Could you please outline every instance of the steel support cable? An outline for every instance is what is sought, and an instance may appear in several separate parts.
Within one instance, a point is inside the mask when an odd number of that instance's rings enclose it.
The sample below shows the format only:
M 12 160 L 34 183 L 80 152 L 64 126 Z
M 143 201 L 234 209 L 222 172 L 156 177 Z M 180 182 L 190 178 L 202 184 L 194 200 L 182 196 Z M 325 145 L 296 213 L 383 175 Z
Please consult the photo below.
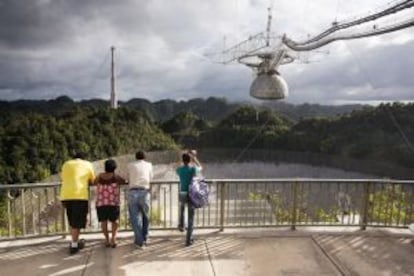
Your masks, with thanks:
M 307 44 L 303 45 L 296 45 L 290 40 L 284 37 L 284 42 L 286 46 L 293 50 L 298 51 L 307 51 L 316 49 L 338 40 L 350 40 L 354 39 L 379 35 L 400 30 L 406 28 L 414 26 L 414 18 L 406 21 L 406 22 L 387 27 L 381 28 L 376 29 L 372 31 L 363 32 L 350 35 L 346 35 L 329 38 L 312 43 Z
M 306 44 L 317 41 L 330 34 L 339 30 L 348 28 L 357 25 L 378 19 L 385 16 L 395 13 L 408 8 L 412 8 L 414 5 L 414 0 L 408 0 L 403 3 L 398 4 L 385 10 L 354 21 L 337 24 L 318 35 L 306 41 L 302 42 L 291 42 L 297 45 L 301 45 Z
M 401 4 L 400 8 L 395 6 L 388 9 L 372 15 L 356 20 L 349 22 L 338 24 L 336 24 L 332 27 L 318 35 L 304 42 L 298 43 L 295 44 L 301 45 L 317 41 L 330 34 L 339 30 L 348 28 L 357 25 L 376 20 L 380 18 L 400 11 L 414 6 L 414 2 L 413 0 L 409 0 L 407 4 Z
M 398 122 L 390 109 L 386 106 L 385 107 L 385 113 L 390 117 L 391 121 L 398 131 L 402 138 L 405 143 L 411 152 L 414 153 L 414 147 L 413 145 L 405 134 L 402 128 Z M 354 56 L 355 56 L 355 60 L 362 73 L 365 77 L 369 85 L 373 88 L 374 88 L 373 84 L 372 79 L 367 73 L 365 70 L 361 70 L 363 69 L 362 64 L 359 64 L 359 60 L 356 56 L 354 52 L 349 45 L 347 45 L 353 57 Z
M 233 164 L 234 164 L 238 162 L 244 154 L 253 144 L 259 137 L 265 129 L 268 123 L 270 122 L 271 117 L 270 115 L 272 114 L 269 114 L 269 116 L 266 121 L 258 130 L 255 135 L 248 143 L 239 153 L 235 159 L 230 163 Z M 257 109 L 256 112 L 258 112 Z
M 414 0 L 408 0 L 401 3 L 395 5 L 387 9 L 377 13 L 349 22 L 339 24 L 335 24 L 335 25 L 316 36 L 303 42 L 296 42 L 285 37 L 284 36 L 283 40 L 288 47 L 299 45 L 303 45 L 315 42 L 339 30 L 345 29 L 350 27 L 378 19 L 385 16 L 410 8 L 414 7 Z
M 411 143 L 407 136 L 405 134 L 399 123 L 397 121 L 391 110 L 387 107 L 385 108 L 387 112 L 387 113 L 391 119 L 392 122 L 399 132 L 402 138 L 407 146 L 411 151 L 413 154 L 414 152 L 414 147 Z

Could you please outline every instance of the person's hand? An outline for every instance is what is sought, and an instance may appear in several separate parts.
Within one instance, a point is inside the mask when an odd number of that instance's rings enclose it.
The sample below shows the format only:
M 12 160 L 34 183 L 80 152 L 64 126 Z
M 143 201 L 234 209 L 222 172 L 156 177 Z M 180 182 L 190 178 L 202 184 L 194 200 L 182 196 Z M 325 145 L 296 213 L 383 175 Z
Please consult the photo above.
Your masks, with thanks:
M 190 150 L 189 149 L 188 154 L 189 154 L 194 157 L 197 155 L 197 151 L 194 149 Z

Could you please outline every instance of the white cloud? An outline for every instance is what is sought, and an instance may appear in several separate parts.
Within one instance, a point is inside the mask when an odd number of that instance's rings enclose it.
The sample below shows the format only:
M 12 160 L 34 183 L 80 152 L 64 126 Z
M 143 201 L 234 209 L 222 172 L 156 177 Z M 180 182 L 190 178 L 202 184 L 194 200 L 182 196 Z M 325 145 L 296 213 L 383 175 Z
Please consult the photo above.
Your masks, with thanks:
M 268 0 L 222 0 L 198 1 L 124 0 L 122 4 L 108 0 L 52 0 L 14 0 L 1 2 L 0 19 L 0 87 L 0 99 L 37 98 L 52 98 L 64 94 L 76 99 L 98 97 L 107 99 L 109 95 L 109 76 L 110 68 L 109 49 L 113 44 L 116 48 L 117 87 L 121 101 L 139 97 L 152 100 L 169 99 L 187 99 L 195 97 L 225 96 L 232 100 L 247 100 L 250 84 L 254 77 L 247 67 L 240 65 L 218 65 L 205 58 L 206 53 L 222 50 L 224 35 L 228 46 L 266 29 Z M 386 99 L 403 100 L 412 100 L 413 79 L 409 74 L 414 66 L 414 28 L 392 34 L 349 42 L 336 42 L 312 53 L 301 54 L 303 62 L 309 59 L 310 63 L 297 63 L 280 67 L 281 72 L 290 85 L 291 91 L 287 101 L 300 103 L 305 102 L 334 103 L 349 101 L 370 101 Z M 323 31 L 335 20 L 343 20 L 364 11 L 377 10 L 390 1 L 385 0 L 377 1 L 283 0 L 274 2 L 272 28 L 279 35 L 285 33 L 294 39 L 299 40 Z

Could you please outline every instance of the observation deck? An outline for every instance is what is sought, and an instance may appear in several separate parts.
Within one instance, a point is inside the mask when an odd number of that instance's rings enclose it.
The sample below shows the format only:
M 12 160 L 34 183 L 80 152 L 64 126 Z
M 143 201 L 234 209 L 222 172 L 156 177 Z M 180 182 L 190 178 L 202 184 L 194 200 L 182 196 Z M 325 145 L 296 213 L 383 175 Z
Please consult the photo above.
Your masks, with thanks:
M 7 210 L 2 214 L 0 241 L 0 275 L 125 275 L 169 275 L 173 274 L 186 275 L 414 275 L 414 246 L 411 241 L 414 237 L 407 227 L 414 221 L 414 181 L 402 181 L 378 179 L 210 179 L 211 192 L 209 207 L 196 210 L 194 238 L 196 242 L 190 247 L 184 247 L 184 235 L 176 230 L 178 215 L 178 181 L 152 181 L 150 240 L 145 250 L 135 249 L 126 208 L 126 187 L 121 187 L 121 212 L 118 248 L 105 248 L 96 217 L 94 204 L 95 192 L 91 188 L 89 224 L 81 236 L 87 240 L 86 248 L 74 255 L 68 255 L 68 229 L 64 214 L 58 199 L 60 183 L 1 185 L 0 192 L 7 195 L 6 202 Z

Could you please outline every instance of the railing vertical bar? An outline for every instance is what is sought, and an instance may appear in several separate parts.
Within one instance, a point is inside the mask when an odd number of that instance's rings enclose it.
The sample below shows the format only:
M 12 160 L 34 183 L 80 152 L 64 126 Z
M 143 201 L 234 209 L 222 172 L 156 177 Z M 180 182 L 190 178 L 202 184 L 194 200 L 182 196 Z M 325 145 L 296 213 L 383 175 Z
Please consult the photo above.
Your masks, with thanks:
M 173 204 L 172 193 L 173 195 L 173 184 L 171 183 L 169 183 L 169 209 L 168 207 L 169 213 L 169 217 L 170 227 L 172 226 L 172 222 L 173 220 L 172 216 Z
M 37 205 L 38 221 L 38 233 L 41 234 L 42 234 L 42 229 L 41 225 L 42 221 L 41 212 L 41 191 L 40 189 L 37 195 Z
M 338 197 L 338 200 L 340 195 L 340 194 L 342 190 L 341 191 L 341 186 L 339 182 L 335 182 L 336 186 L 336 190 L 335 192 Z M 344 210 L 339 210 L 341 211 L 339 216 L 340 220 L 340 224 L 343 225 L 344 223 Z M 339 208 L 343 208 L 344 207 L 340 205 L 338 201 L 338 206 Z M 345 192 L 343 192 L 344 194 L 345 199 L 342 200 L 346 200 L 346 197 Z
M 208 225 L 211 225 L 211 219 L 210 221 L 211 217 L 211 206 L 210 202 L 211 198 L 209 198 L 208 207 L 207 205 L 208 213 Z M 210 192 L 211 194 L 212 187 L 210 184 Z
M 234 191 L 234 187 L 237 187 L 237 185 L 231 185 L 231 183 L 226 183 L 223 185 L 225 185 L 223 197 L 222 199 L 225 201 L 227 201 L 227 206 L 225 214 L 225 219 L 224 221 L 226 225 L 229 224 L 229 218 L 231 219 L 230 201 L 231 189 L 231 187 Z M 231 223 L 231 224 L 235 224 L 235 221 Z M 234 215 L 234 211 L 233 209 L 233 213 Z
M 251 193 L 249 191 L 249 195 L 252 194 L 253 196 L 253 200 L 249 200 L 248 207 L 249 209 L 253 209 L 251 211 L 251 220 L 248 219 L 248 221 L 251 221 L 251 224 L 254 225 L 256 224 L 256 208 L 257 200 L 255 200 L 257 188 L 256 182 L 254 183 L 249 183 L 249 190 L 251 186 L 252 188 L 253 186 L 253 191 L 255 192 Z
M 12 216 L 11 218 L 12 210 L 11 201 L 12 199 L 10 195 L 10 190 L 8 189 L 6 190 L 7 196 L 7 201 L 8 219 L 8 236 L 11 237 L 12 235 Z
M 220 185 L 222 184 L 216 183 L 216 203 L 215 201 L 216 207 L 216 214 L 215 223 L 216 225 L 220 225 L 219 213 L 220 207 L 219 209 L 220 199 L 221 187 Z
M 365 182 L 364 184 L 363 182 L 364 187 L 363 200 L 362 204 L 362 208 L 363 208 L 360 213 L 362 214 L 361 224 L 360 229 L 362 230 L 366 230 L 366 228 L 368 221 L 368 208 L 370 197 L 370 184 L 369 182 Z
M 55 209 L 58 205 L 57 204 L 58 197 L 57 196 L 57 188 L 56 186 L 52 188 L 53 190 L 53 198 L 54 196 L 53 203 L 53 214 L 55 222 L 55 232 L 59 232 L 58 220 L 58 216 L 56 216 Z
M 352 202 L 349 202 L 348 210 L 348 214 L 349 218 L 348 225 L 351 225 L 355 223 L 355 212 L 353 210 L 353 206 L 354 202 L 350 201 Z M 349 195 L 354 194 L 355 188 L 355 183 L 353 182 L 348 185 L 347 186 L 347 192 Z
M 260 181 L 258 184 L 260 188 L 259 189 L 260 193 L 259 202 L 257 203 L 258 207 L 257 216 L 257 226 L 264 225 L 262 218 L 263 218 L 263 213 L 265 213 L 265 209 L 263 205 L 263 185 Z
M 297 181 L 294 181 L 291 183 L 292 187 L 292 192 L 293 200 L 291 218 L 291 230 L 296 230 L 296 222 L 297 204 Z
M 16 209 L 16 203 L 17 199 L 15 198 L 14 197 L 13 202 L 12 208 L 14 216 L 13 215 L 14 224 L 13 222 L 14 230 L 14 237 L 17 237 L 18 235 L 18 227 Z
M 384 226 L 391 225 L 392 213 L 392 200 L 394 193 L 394 186 L 392 183 L 388 183 L 386 187 L 384 195 L 385 195 L 386 199 L 386 211 L 384 215 Z
M 21 212 L 22 220 L 21 218 L 22 228 L 22 232 L 23 236 L 26 236 L 27 232 L 26 225 L 26 211 L 25 196 L 25 192 L 23 188 L 20 189 L 21 205 Z
M 407 225 L 413 223 L 413 210 L 414 200 L 413 202 L 414 196 L 414 186 L 412 185 L 410 185 L 409 188 L 410 192 L 410 196 L 407 196 L 406 198 L 408 206 L 408 211 L 405 217 L 404 224 Z
M 246 182 L 244 182 L 243 188 L 244 186 L 243 199 L 242 212 L 244 215 L 240 217 L 240 224 L 242 227 L 243 223 L 245 227 L 247 223 L 248 225 L 248 212 L 247 208 L 248 202 L 248 195 L 247 197 L 248 189 L 248 183 Z
M 377 218 L 378 224 L 382 224 L 386 225 L 385 223 L 381 223 L 382 218 L 381 214 L 382 210 L 384 213 L 384 219 L 386 216 L 387 209 L 385 206 L 385 210 L 383 210 L 383 205 L 385 204 L 386 205 L 387 203 L 387 199 L 385 198 L 386 192 L 386 188 L 385 184 L 381 184 L 381 191 L 379 195 L 378 195 L 380 198 L 379 203 L 380 201 L 379 207 L 377 211 Z M 372 201 L 375 202 L 376 202 L 376 200 Z
M 93 229 L 92 224 L 92 209 L 91 205 L 95 203 L 92 202 L 92 200 L 88 200 L 88 217 L 87 222 L 86 229 L 91 230 Z M 92 189 L 89 189 L 88 192 L 88 198 L 91 199 L 92 199 Z M 48 200 L 46 200 L 46 207 L 48 203 Z
M 239 195 L 240 183 L 234 185 L 233 183 L 229 183 L 227 186 L 228 195 L 227 200 L 228 198 L 227 205 L 227 210 L 228 214 L 227 218 L 230 218 L 232 222 L 233 226 L 234 225 L 238 222 L 236 220 L 238 211 L 237 210 L 238 200 L 240 197 Z M 230 211 L 230 202 L 233 201 L 233 211 L 231 215 Z M 232 196 L 232 192 L 230 191 L 235 191 L 236 197 Z
M 370 191 L 368 204 L 370 212 L 368 214 L 371 221 L 373 221 L 375 217 L 375 205 L 372 203 L 374 203 L 377 196 L 375 194 L 380 184 L 381 183 L 373 182 L 372 186 L 372 190 Z
M 296 182 L 296 206 L 295 219 L 295 223 L 296 225 L 300 224 L 301 214 L 301 210 L 303 202 L 302 194 L 303 196 L 303 187 L 302 183 L 298 184 L 300 183 Z
M 43 190 L 45 195 L 45 206 L 48 206 L 49 201 L 48 196 L 47 188 L 43 188 L 45 189 Z M 50 233 L 49 224 L 49 220 L 47 216 L 44 217 L 46 217 L 45 221 L 46 219 L 46 233 L 48 234 Z M 90 214 L 90 211 L 89 212 Z
M 265 187 L 265 183 L 260 183 L 260 189 L 262 196 L 261 194 L 260 201 L 260 209 L 259 216 L 258 221 L 259 219 L 259 225 L 266 225 L 266 222 L 265 217 L 268 212 L 267 211 L 268 208 L 267 208 L 265 200 L 265 192 L 264 194 Z
M 305 211 L 307 212 L 309 207 L 306 196 L 306 182 L 298 182 L 298 192 L 297 209 L 296 226 L 300 225 L 305 224 L 307 220 Z M 303 218 L 303 219 L 300 218 L 304 217 Z
M 128 186 L 124 186 L 123 191 L 124 204 L 123 213 L 124 219 L 123 226 L 124 224 L 124 229 L 129 229 L 129 215 L 128 198 L 129 188 Z M 152 209 L 152 197 L 151 195 L 150 205 L 151 205 L 150 209 Z M 151 190 L 152 192 L 152 189 Z
M 393 225 L 393 221 L 394 217 L 393 212 L 394 214 L 394 204 L 396 192 L 395 187 L 396 189 L 396 185 L 395 183 L 391 183 L 391 192 L 388 197 L 390 202 L 389 206 L 389 210 L 388 225 Z
M 161 221 L 161 199 L 162 195 L 161 190 L 161 186 L 162 185 L 158 184 L 158 193 L 157 208 L 158 208 L 157 213 L 158 211 L 160 215 L 160 219 Z M 160 227 L 162 225 L 160 221 Z
M 269 225 L 273 225 L 273 218 L 274 212 L 273 205 L 271 203 L 271 196 L 269 190 L 269 183 L 266 183 L 265 186 L 266 199 L 265 204 L 269 205 L 270 207 L 270 212 L 271 213 L 267 214 L 271 216 L 266 218 L 266 220 L 271 224 Z
M 220 185 L 220 231 L 224 231 L 224 223 L 225 205 L 225 190 L 226 186 L 224 182 L 221 182 Z
M 400 225 L 401 215 L 401 208 L 404 202 L 404 206 L 406 203 L 405 196 L 406 194 L 405 185 L 399 185 L 399 195 L 397 203 L 397 212 L 396 225 L 398 226 Z M 404 194 L 404 199 L 403 197 Z
M 32 234 L 36 234 L 35 223 L 35 211 L 33 206 L 33 202 L 34 196 L 33 191 L 31 188 L 29 192 L 30 193 L 30 197 L 31 213 L 31 217 L 32 219 L 31 224 Z
M 322 221 L 322 219 L 320 215 L 320 210 L 319 206 L 316 210 L 315 208 L 315 219 L 318 224 L 320 224 Z M 321 188 L 322 183 L 320 182 L 314 184 L 314 189 L 316 194 L 321 194 L 322 189 Z
M 64 239 L 66 237 L 66 233 L 68 233 L 68 226 L 66 222 L 66 217 L 65 213 L 66 209 L 64 205 L 61 203 L 60 202 L 61 206 L 61 214 L 62 230 L 62 234 Z M 38 220 L 40 225 L 40 220 L 38 215 Z
M 352 213 L 352 218 L 349 223 L 353 225 L 356 224 L 356 218 L 355 205 L 355 201 L 351 201 L 349 210 L 350 212 L 350 217 Z M 356 192 L 357 188 L 356 187 L 356 183 L 353 182 L 352 184 L 352 188 L 351 189 L 350 194 L 357 194 Z M 354 200 L 356 200 L 355 198 Z
M 304 182 L 306 183 L 302 183 L 303 188 L 302 201 L 304 205 L 303 207 L 307 207 L 305 208 L 304 209 L 304 224 L 306 225 L 310 223 L 311 224 L 313 224 L 313 217 L 310 215 L 313 213 L 311 208 L 310 199 L 311 190 L 310 189 L 310 182 Z
M 166 214 L 167 210 L 166 205 L 167 207 L 166 202 L 166 189 L 167 188 L 163 187 L 163 203 L 164 209 L 163 216 L 164 220 L 163 218 L 164 221 L 163 226 L 164 224 L 164 228 L 166 228 Z

